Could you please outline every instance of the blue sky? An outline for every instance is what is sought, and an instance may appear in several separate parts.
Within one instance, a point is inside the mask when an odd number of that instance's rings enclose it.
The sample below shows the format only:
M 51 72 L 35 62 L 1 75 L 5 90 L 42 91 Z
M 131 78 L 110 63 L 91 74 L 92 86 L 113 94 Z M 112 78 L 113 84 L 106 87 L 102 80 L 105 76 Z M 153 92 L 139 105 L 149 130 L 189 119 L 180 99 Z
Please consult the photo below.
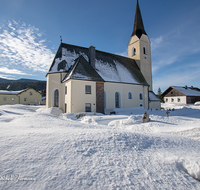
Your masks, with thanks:
M 49 68 L 60 43 L 60 36 L 62 36 L 63 42 L 84 47 L 95 46 L 98 50 L 127 56 L 127 45 L 132 33 L 133 28 L 136 4 L 136 0 L 128 0 L 124 1 L 118 0 L 103 0 L 99 1 L 89 0 L 82 1 L 82 0 L 15 0 L 0 1 L 0 77 L 12 79 L 26 78 L 42 80 L 46 80 L 45 75 Z M 151 41 L 152 53 L 152 68 L 154 92 L 157 92 L 159 86 L 163 91 L 171 85 L 184 85 L 200 87 L 200 0 L 170 0 L 166 1 L 154 0 L 139 0 L 140 7 L 143 19 L 145 29 Z

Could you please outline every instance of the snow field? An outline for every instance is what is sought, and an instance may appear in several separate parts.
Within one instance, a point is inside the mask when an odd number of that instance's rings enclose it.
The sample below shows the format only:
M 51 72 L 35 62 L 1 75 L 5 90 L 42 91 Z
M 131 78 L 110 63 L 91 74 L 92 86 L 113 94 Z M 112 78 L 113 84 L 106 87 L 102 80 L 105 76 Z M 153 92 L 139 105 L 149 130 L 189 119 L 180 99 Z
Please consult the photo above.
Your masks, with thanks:
M 200 182 L 193 178 L 200 179 L 200 164 L 199 160 L 200 152 L 200 141 L 190 139 L 195 137 L 200 128 L 200 109 L 185 109 L 175 110 L 169 118 L 165 118 L 165 111 L 149 110 L 151 122 L 143 124 L 139 122 L 145 110 L 140 109 L 124 110 L 117 110 L 119 115 L 104 115 L 100 114 L 94 115 L 90 114 L 77 120 L 73 114 L 62 114 L 58 115 L 59 110 L 39 108 L 36 112 L 28 106 L 16 105 L 10 106 L 0 106 L 0 150 L 1 154 L 0 161 L 0 189 L 200 189 Z M 190 134 L 190 138 L 182 137 Z M 132 115 L 128 112 L 131 111 Z

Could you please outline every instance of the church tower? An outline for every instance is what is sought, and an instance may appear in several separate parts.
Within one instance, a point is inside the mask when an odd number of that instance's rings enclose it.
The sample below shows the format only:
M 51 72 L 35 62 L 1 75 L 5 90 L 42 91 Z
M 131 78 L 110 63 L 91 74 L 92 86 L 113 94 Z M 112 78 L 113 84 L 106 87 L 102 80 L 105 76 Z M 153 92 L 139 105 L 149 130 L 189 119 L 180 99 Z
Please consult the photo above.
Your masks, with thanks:
M 129 41 L 128 48 L 128 57 L 133 59 L 136 60 L 137 63 L 142 73 L 149 85 L 150 85 L 149 90 L 152 91 L 152 78 L 151 59 L 151 52 L 150 41 L 146 32 L 144 28 L 143 22 L 141 14 L 139 5 L 138 0 L 137 1 L 135 16 L 133 32 Z

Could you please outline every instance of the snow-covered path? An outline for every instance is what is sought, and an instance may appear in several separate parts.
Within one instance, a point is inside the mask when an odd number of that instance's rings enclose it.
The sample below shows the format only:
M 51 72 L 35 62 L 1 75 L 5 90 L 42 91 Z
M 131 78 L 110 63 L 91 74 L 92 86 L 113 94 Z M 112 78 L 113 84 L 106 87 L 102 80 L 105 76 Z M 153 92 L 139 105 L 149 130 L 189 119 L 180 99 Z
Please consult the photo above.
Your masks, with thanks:
M 200 189 L 200 182 L 194 179 L 193 177 L 200 179 L 200 141 L 194 140 L 195 138 L 199 140 L 200 122 L 200 109 L 182 109 L 172 112 L 170 117 L 166 118 L 163 111 L 154 111 L 150 114 L 151 122 L 144 124 L 139 122 L 142 116 L 143 111 L 133 110 L 131 116 L 124 112 L 124 116 L 119 112 L 120 117 L 114 116 L 110 116 L 115 120 L 103 125 L 98 124 L 98 121 L 104 122 L 109 116 L 86 116 L 92 118 L 92 124 L 88 123 L 88 119 L 73 120 L 38 111 L 37 113 L 29 107 L 20 105 L 14 105 L 10 106 L 0 106 L 0 150 L 1 154 L 0 159 L 0 189 L 110 189 Z

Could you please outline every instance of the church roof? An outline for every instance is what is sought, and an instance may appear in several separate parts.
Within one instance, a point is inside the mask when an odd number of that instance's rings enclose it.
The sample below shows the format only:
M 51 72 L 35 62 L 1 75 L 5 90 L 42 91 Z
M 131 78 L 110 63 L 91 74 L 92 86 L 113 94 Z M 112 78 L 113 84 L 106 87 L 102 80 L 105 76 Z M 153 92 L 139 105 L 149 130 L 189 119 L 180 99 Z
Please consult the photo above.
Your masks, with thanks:
M 95 50 L 95 68 L 90 63 L 89 52 L 89 48 L 82 47 L 63 43 L 61 43 L 50 68 L 48 74 L 60 72 L 65 72 L 67 73 L 64 78 L 63 82 L 70 79 L 86 80 L 110 82 L 115 82 L 126 83 L 137 84 L 148 85 L 137 64 L 134 59 L 129 58 L 113 54 Z
M 144 27 L 141 13 L 139 5 L 138 0 L 137 1 L 135 16 L 134 25 L 133 32 L 131 36 L 132 36 L 136 35 L 139 39 L 142 35 L 143 34 L 147 35 L 145 30 Z
M 84 80 L 99 81 L 104 82 L 104 81 L 101 77 L 88 62 L 81 54 L 74 62 L 76 63 L 74 65 L 65 77 L 63 81 L 63 82 L 70 79 L 79 79 Z

